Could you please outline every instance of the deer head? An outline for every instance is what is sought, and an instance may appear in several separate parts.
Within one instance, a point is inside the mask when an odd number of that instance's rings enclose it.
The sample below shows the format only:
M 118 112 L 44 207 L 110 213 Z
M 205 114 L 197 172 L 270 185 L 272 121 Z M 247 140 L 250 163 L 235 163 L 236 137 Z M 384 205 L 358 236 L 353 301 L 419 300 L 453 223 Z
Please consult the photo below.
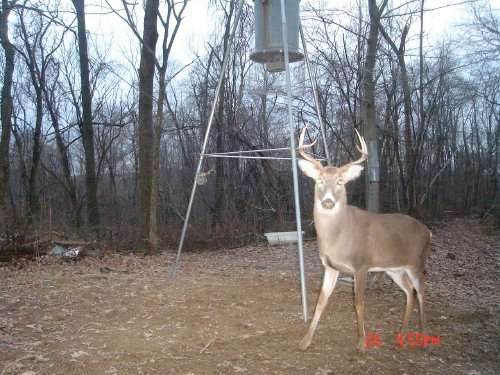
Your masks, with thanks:
M 315 159 L 304 151 L 306 148 L 310 148 L 314 145 L 316 141 L 310 144 L 304 145 L 304 139 L 307 128 L 305 126 L 300 135 L 298 150 L 303 159 L 298 160 L 300 169 L 308 176 L 316 181 L 315 190 L 315 209 L 320 212 L 327 215 L 336 213 L 338 209 L 342 204 L 346 204 L 346 195 L 345 184 L 359 177 L 363 169 L 362 163 L 367 159 L 368 153 L 365 141 L 356 129 L 356 131 L 361 147 L 357 147 L 362 156 L 359 159 L 346 164 L 340 167 L 324 167 L 320 161 Z

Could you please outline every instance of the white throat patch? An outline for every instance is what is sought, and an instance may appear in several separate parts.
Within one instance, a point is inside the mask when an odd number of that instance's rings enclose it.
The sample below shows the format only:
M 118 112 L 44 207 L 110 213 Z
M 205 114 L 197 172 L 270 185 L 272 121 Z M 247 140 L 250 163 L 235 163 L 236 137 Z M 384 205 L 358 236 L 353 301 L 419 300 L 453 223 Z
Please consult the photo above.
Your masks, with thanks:
M 339 208 L 338 204 L 335 205 L 333 209 L 326 209 L 322 206 L 321 201 L 317 201 L 319 202 L 316 202 L 315 207 L 317 212 L 323 215 L 330 216 L 336 215 L 338 213 L 339 209 Z

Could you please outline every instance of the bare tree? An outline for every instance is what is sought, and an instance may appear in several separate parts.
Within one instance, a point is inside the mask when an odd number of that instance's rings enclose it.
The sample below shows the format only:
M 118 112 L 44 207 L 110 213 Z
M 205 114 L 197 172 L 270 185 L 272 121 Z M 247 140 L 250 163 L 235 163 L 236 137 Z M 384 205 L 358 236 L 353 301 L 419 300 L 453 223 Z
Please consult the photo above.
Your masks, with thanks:
M 499 9 L 494 10 L 492 2 L 485 0 L 481 0 L 468 3 L 469 19 L 465 20 L 462 25 L 465 37 L 463 41 L 465 43 L 466 51 L 469 51 L 469 57 L 478 62 L 498 62 L 500 58 L 500 13 Z
M 45 101 L 47 109 L 48 110 L 54 132 L 55 139 L 61 162 L 62 170 L 65 182 L 64 187 L 66 191 L 73 211 L 74 211 L 75 225 L 80 228 L 81 224 L 81 208 L 77 197 L 75 181 L 71 171 L 70 158 L 67 145 L 65 143 L 61 129 L 59 109 L 57 108 L 56 91 L 57 84 L 53 84 L 49 89 L 46 84 L 43 87 Z M 59 64 L 54 62 L 53 71 L 55 83 L 59 80 L 60 69 L 59 68 Z
M 413 215 L 419 215 L 416 211 L 418 207 L 417 200 L 417 178 L 418 151 L 415 147 L 414 142 L 415 137 L 412 126 L 412 109 L 411 90 L 406 63 L 405 55 L 406 43 L 410 27 L 411 18 L 405 24 L 401 32 L 399 44 L 398 46 L 388 33 L 383 25 L 379 21 L 379 29 L 384 38 L 389 45 L 396 57 L 398 63 L 404 101 L 404 119 L 405 151 L 406 151 L 405 160 L 406 171 L 408 182 L 407 186 L 408 204 L 408 214 Z
M 115 10 L 113 11 L 127 23 L 141 44 L 141 65 L 147 63 L 143 60 L 148 52 L 148 59 L 153 60 L 146 65 L 152 64 L 152 74 L 157 69 L 159 74 L 158 87 L 158 96 L 156 102 L 156 115 L 151 112 L 152 129 L 146 130 L 141 124 L 144 119 L 141 114 L 145 114 L 141 109 L 141 103 L 145 103 L 145 98 L 139 100 L 139 133 L 144 135 L 143 140 L 151 138 L 152 143 L 146 153 L 151 155 L 144 155 L 143 161 L 151 164 L 151 168 L 147 167 L 140 162 L 140 166 L 150 169 L 151 179 L 146 182 L 151 185 L 147 190 L 150 202 L 147 206 L 149 210 L 149 219 L 145 218 L 146 197 L 141 195 L 147 191 L 141 178 L 141 174 L 139 171 L 139 186 L 144 187 L 140 189 L 141 211 L 141 221 L 144 221 L 144 227 L 141 231 L 141 239 L 147 238 L 149 244 L 144 249 L 148 253 L 155 252 L 158 245 L 158 228 L 157 217 L 158 195 L 158 175 L 161 141 L 165 126 L 164 108 L 166 101 L 166 93 L 168 81 L 167 72 L 169 65 L 169 60 L 174 42 L 181 23 L 183 14 L 188 0 L 177 1 L 171 0 L 166 0 L 166 13 L 162 14 L 159 4 L 155 5 L 158 18 L 161 24 L 163 37 L 161 47 L 162 55 L 160 60 L 155 53 L 156 41 L 154 47 L 152 41 L 145 38 L 148 36 L 145 23 L 142 37 L 140 34 L 135 20 L 133 8 L 127 2 L 123 1 L 125 16 Z M 144 95 L 141 85 L 145 77 L 140 74 L 145 71 L 139 68 L 139 96 Z M 151 103 L 146 105 L 154 110 L 153 91 L 151 92 Z M 154 20 L 154 31 L 157 35 L 157 20 Z M 147 146 L 140 141 L 140 149 Z M 151 85 L 151 90 L 155 87 L 152 80 Z M 151 39 L 151 30 L 148 35 Z M 148 234 L 146 238 L 146 225 Z M 143 21 L 146 22 L 146 14 Z
M 44 93 L 46 90 L 46 77 L 47 71 L 50 67 L 53 55 L 59 48 L 62 43 L 62 38 L 53 39 L 58 37 L 54 35 L 51 32 L 55 18 L 50 17 L 37 10 L 33 11 L 27 10 L 26 0 L 19 9 L 19 29 L 17 37 L 22 41 L 22 47 L 16 47 L 17 52 L 21 57 L 27 68 L 30 79 L 29 88 L 26 89 L 28 93 L 32 87 L 34 94 L 34 124 L 33 129 L 31 160 L 27 186 L 28 218 L 31 221 L 37 217 L 39 213 L 40 207 L 38 187 L 38 179 L 39 169 L 42 157 L 42 148 L 43 144 L 42 135 L 42 126 L 44 115 Z
M 139 238 L 144 247 L 145 253 L 151 254 L 156 250 L 155 245 L 151 240 L 150 234 L 151 226 L 151 201 L 152 188 L 154 148 L 153 107 L 153 95 L 155 64 L 155 56 L 156 44 L 158 39 L 157 22 L 157 16 L 159 5 L 159 0 L 147 0 L 146 2 L 144 18 L 140 65 L 139 70 L 139 195 L 140 211 Z
M 223 210 L 224 196 L 224 191 L 223 182 L 225 173 L 224 168 L 224 160 L 221 158 L 217 158 L 216 161 L 215 172 L 216 176 L 215 189 L 215 203 L 212 212 L 212 229 L 215 229 L 222 224 L 222 219 L 224 216 Z M 223 152 L 225 148 L 225 122 L 224 115 L 225 111 L 224 104 L 226 100 L 226 77 L 224 75 L 218 100 L 219 104 L 215 120 L 216 142 L 216 152 Z M 224 9 L 225 17 L 224 32 L 223 37 L 221 54 L 224 56 L 230 47 L 228 43 L 230 35 L 231 25 L 235 9 L 235 1 L 230 1 L 228 9 Z M 223 60 L 219 55 L 219 61 Z
M 165 117 L 164 114 L 164 107 L 166 100 L 167 78 L 167 71 L 169 59 L 174 41 L 182 21 L 182 16 L 188 0 L 179 1 L 167 0 L 167 13 L 166 17 L 161 17 L 160 20 L 163 27 L 162 59 L 159 65 L 159 81 L 156 118 L 155 122 L 154 135 L 153 161 L 150 215 L 150 232 L 149 237 L 153 247 L 156 249 L 158 245 L 158 228 L 157 217 L 158 195 L 158 186 L 159 160 L 161 141 L 164 130 Z
M 380 208 L 379 186 L 380 182 L 379 171 L 379 161 L 378 138 L 375 95 L 375 83 L 374 72 L 376 61 L 376 57 L 378 38 L 378 25 L 380 21 L 380 16 L 383 12 L 388 0 L 384 0 L 380 8 L 377 7 L 376 0 L 368 0 L 368 4 L 370 23 L 367 43 L 366 44 L 366 54 L 363 79 L 363 119 L 365 127 L 365 134 L 369 152 L 367 178 L 368 183 L 367 188 L 367 207 L 368 211 L 378 213 Z
M 9 33 L 8 20 L 11 10 L 18 0 L 2 0 L 2 7 L 0 13 L 0 41 L 4 51 L 5 63 L 3 78 L 3 85 L 1 95 L 1 113 L 2 131 L 0 147 L 0 229 L 4 229 L 7 223 L 9 202 L 8 203 L 9 195 L 10 159 L 9 159 L 12 122 L 13 103 L 12 96 L 12 88 L 14 71 L 15 53 L 14 47 L 9 38 Z
M 92 122 L 92 99 L 90 85 L 90 73 L 85 20 L 85 4 L 84 0 L 72 0 L 76 11 L 78 30 L 78 48 L 80 60 L 81 95 L 82 97 L 82 116 L 81 131 L 85 157 L 87 205 L 87 214 L 88 226 L 98 228 L 100 224 L 100 217 L 98 208 L 97 191 L 97 181 L 95 169 L 95 156 L 93 123 Z

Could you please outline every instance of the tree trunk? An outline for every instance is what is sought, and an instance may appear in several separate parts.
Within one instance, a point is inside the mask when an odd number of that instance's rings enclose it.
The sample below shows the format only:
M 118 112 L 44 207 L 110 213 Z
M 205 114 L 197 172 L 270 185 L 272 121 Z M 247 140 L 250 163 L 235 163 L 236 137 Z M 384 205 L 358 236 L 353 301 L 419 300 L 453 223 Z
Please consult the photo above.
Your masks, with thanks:
M 157 15 L 159 7 L 159 0 L 146 0 L 144 19 L 143 43 L 141 50 L 141 55 L 139 71 L 139 203 L 140 207 L 139 240 L 144 247 L 145 254 L 151 254 L 155 252 L 155 244 L 150 241 L 152 191 L 154 152 L 153 153 L 154 141 L 153 116 L 153 92 L 155 65 L 155 51 L 158 38 L 157 25 Z
M 158 248 L 158 229 L 157 216 L 158 194 L 158 183 L 159 161 L 160 148 L 161 144 L 161 139 L 163 131 L 163 111 L 165 98 L 166 82 L 166 66 L 162 66 L 159 73 L 159 88 L 157 110 L 154 131 L 153 160 L 151 186 L 150 222 L 149 237 L 152 251 L 154 251 Z
M 40 164 L 42 148 L 41 141 L 41 132 L 43 116 L 43 100 L 40 85 L 36 83 L 36 78 L 33 74 L 33 84 L 36 94 L 36 104 L 35 127 L 33 135 L 33 144 L 31 165 L 28 183 L 28 221 L 30 222 L 35 220 L 39 213 L 40 209 L 40 205 L 38 197 L 37 185 L 38 173 L 38 169 Z
M 224 178 L 224 158 L 216 158 L 215 163 L 215 200 L 212 218 L 212 230 L 215 231 L 222 223 L 223 218 L 224 188 L 223 180 Z M 216 117 L 215 129 L 216 131 L 216 152 L 220 153 L 225 151 L 224 146 L 224 109 L 223 105 L 225 97 L 225 78 L 221 85 L 219 105 Z
M 10 141 L 12 129 L 12 122 L 13 102 L 11 93 L 13 81 L 15 53 L 14 47 L 9 39 L 8 22 L 8 18 L 11 8 L 17 1 L 2 0 L 2 8 L 0 14 L 0 41 L 4 50 L 5 62 L 3 77 L 3 85 L 1 95 L 1 111 L 0 115 L 2 126 L 2 132 L 0 144 L 0 231 L 6 228 L 9 215 L 9 192 L 10 162 L 9 158 L 10 148 Z
M 368 158 L 367 189 L 367 209 L 371 212 L 379 212 L 380 208 L 379 188 L 380 182 L 380 172 L 378 152 L 378 138 L 375 101 L 375 89 L 374 70 L 376 61 L 376 57 L 378 37 L 378 25 L 380 13 L 377 7 L 376 0 L 368 0 L 370 20 L 369 34 L 367 42 L 367 48 L 363 79 L 363 118 L 365 126 L 365 135 L 369 154 Z
M 166 20 L 162 20 L 163 27 L 162 58 L 162 62 L 159 71 L 159 81 L 157 105 L 157 111 L 154 132 L 153 164 L 152 171 L 151 203 L 150 210 L 150 222 L 149 239 L 153 249 L 157 249 L 158 245 L 158 228 L 157 217 L 158 195 L 158 183 L 159 163 L 160 149 L 162 136 L 164 129 L 164 107 L 167 101 L 166 94 L 167 79 L 166 77 L 169 57 L 172 47 L 174 41 L 182 19 L 182 14 L 187 4 L 187 0 L 178 3 L 181 7 L 180 12 L 176 12 L 174 1 L 166 1 L 168 9 Z M 173 30 L 169 30 L 171 23 L 171 16 L 176 19 Z M 182 139 L 179 138 L 181 145 L 182 149 Z
M 401 78 L 404 100 L 404 114 L 405 134 L 406 156 L 405 160 L 406 164 L 408 185 L 408 214 L 414 216 L 418 216 L 416 176 L 416 153 L 413 144 L 413 139 L 411 123 L 411 114 L 412 110 L 411 105 L 411 91 L 408 79 L 407 69 L 405 63 L 404 54 L 398 55 L 398 60 L 401 71 Z
M 33 222 L 38 216 L 40 209 L 37 187 L 38 171 L 41 159 L 41 133 L 43 117 L 43 91 L 44 79 L 43 66 L 41 70 L 37 63 L 36 52 L 37 47 L 36 44 L 31 45 L 29 35 L 32 34 L 39 36 L 41 35 L 41 29 L 28 31 L 24 22 L 24 12 L 20 18 L 20 24 L 22 33 L 25 51 L 20 53 L 24 60 L 30 74 L 31 81 L 35 95 L 35 125 L 33 133 L 33 141 L 31 163 L 27 189 L 28 215 L 28 222 Z
M 215 164 L 216 162 L 215 170 L 216 174 L 215 189 L 215 202 L 212 217 L 212 230 L 215 230 L 220 227 L 223 223 L 224 214 L 223 210 L 223 206 L 225 199 L 225 191 L 223 182 L 224 176 L 224 158 L 216 158 Z M 224 76 L 222 83 L 218 101 L 219 105 L 216 117 L 215 129 L 217 133 L 216 138 L 216 152 L 219 153 L 225 151 L 224 147 L 225 141 L 225 130 L 224 124 L 225 120 L 224 115 L 224 107 L 226 92 L 226 80 Z M 225 29 L 223 39 L 223 47 L 221 63 L 230 46 L 228 45 L 230 35 L 231 23 L 235 2 L 232 1 L 225 20 Z
M 423 82 L 424 72 L 423 39 L 423 34 L 424 28 L 423 24 L 424 16 L 424 0 L 421 0 L 420 15 L 420 24 L 419 47 L 419 100 L 418 102 L 419 106 L 420 124 L 418 134 L 420 135 L 417 138 L 415 150 L 413 157 L 414 169 L 413 181 L 412 182 L 414 185 L 412 189 L 414 192 L 412 198 L 414 200 L 414 204 L 413 211 L 409 213 L 416 216 L 420 216 L 420 205 L 417 198 L 416 193 L 417 188 L 416 185 L 416 172 L 417 160 L 414 159 L 417 157 L 417 151 L 415 151 L 419 149 L 420 140 L 423 136 L 425 127 L 426 119 L 426 115 L 424 107 L 424 86 Z
M 81 128 L 85 159 L 86 177 L 87 209 L 87 222 L 89 226 L 98 229 L 100 222 L 100 217 L 98 209 L 97 192 L 97 181 L 95 169 L 95 155 L 92 116 L 92 100 L 90 86 L 90 77 L 88 51 L 86 33 L 84 0 L 72 0 L 76 11 L 78 28 L 78 41 L 80 64 L 81 92 L 82 98 L 82 121 Z

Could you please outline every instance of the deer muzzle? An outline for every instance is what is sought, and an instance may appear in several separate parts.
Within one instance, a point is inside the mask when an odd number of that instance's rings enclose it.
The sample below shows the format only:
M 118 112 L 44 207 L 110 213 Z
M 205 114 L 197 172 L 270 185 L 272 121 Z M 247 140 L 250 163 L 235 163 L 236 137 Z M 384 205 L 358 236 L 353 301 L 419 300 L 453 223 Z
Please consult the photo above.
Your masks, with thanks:
M 335 204 L 334 200 L 330 198 L 326 198 L 321 201 L 321 204 L 324 209 L 328 209 L 329 210 L 334 208 Z

